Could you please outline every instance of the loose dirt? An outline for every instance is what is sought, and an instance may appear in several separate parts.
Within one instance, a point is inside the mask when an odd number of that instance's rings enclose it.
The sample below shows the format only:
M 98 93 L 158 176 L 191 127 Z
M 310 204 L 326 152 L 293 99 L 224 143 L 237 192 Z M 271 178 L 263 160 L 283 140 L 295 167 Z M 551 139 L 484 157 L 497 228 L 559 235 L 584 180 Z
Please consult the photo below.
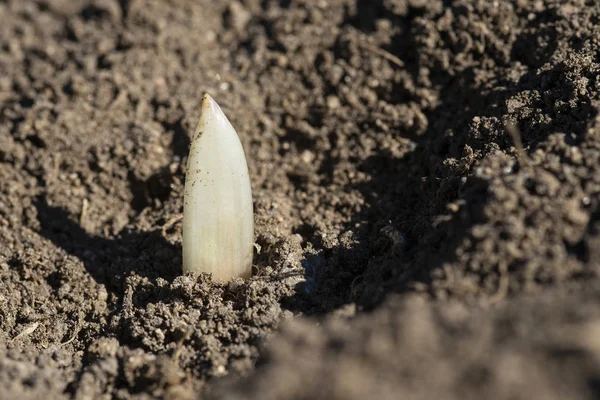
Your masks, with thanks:
M 365 399 L 534 399 L 596 398 L 600 397 L 600 7 L 598 0 L 495 1 L 481 0 L 243 0 L 228 2 L 173 0 L 0 0 L 0 398 L 5 399 Z M 205 91 L 217 100 L 236 128 L 246 151 L 253 185 L 257 245 L 254 278 L 221 284 L 204 275 L 196 280 L 181 272 L 181 219 L 187 150 Z

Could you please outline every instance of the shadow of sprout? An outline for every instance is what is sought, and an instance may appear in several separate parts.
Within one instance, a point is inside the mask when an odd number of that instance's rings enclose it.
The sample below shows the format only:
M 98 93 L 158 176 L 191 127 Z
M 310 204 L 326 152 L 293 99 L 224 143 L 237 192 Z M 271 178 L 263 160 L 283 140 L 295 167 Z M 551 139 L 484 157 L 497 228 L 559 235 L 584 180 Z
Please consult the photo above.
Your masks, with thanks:
M 99 283 L 104 285 L 108 291 L 120 297 L 123 293 L 125 280 L 129 275 L 134 274 L 154 280 L 160 278 L 170 281 L 182 274 L 180 247 L 169 243 L 162 235 L 160 230 L 141 232 L 125 231 L 113 239 L 90 235 L 80 225 L 73 221 L 65 210 L 48 205 L 42 198 L 34 203 L 37 210 L 41 228 L 40 234 L 51 241 L 57 246 L 81 260 L 89 274 Z

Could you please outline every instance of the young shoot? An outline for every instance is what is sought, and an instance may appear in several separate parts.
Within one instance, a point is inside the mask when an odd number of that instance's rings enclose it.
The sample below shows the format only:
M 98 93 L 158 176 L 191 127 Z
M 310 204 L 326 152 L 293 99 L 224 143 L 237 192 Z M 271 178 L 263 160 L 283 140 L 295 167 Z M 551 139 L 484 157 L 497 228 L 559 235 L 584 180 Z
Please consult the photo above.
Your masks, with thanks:
M 191 142 L 185 181 L 183 222 L 183 271 L 196 275 L 203 272 L 212 274 L 214 279 L 225 281 L 238 277 L 251 277 L 253 250 L 253 234 L 254 226 L 251 188 L 245 155 L 237 133 L 219 106 L 207 93 L 202 101 L 200 118 Z

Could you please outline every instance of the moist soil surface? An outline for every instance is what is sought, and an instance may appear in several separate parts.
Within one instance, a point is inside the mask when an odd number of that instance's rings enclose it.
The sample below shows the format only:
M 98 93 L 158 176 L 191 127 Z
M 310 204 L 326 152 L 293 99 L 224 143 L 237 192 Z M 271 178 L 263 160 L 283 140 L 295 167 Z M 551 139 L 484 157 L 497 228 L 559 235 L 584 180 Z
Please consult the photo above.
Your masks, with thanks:
M 600 5 L 599 0 L 330 0 L 144 0 L 0 0 L 0 398 L 5 399 L 482 399 L 591 399 L 600 397 Z M 247 155 L 254 196 L 256 251 L 252 279 L 220 283 L 203 274 L 196 279 L 181 272 L 181 222 L 187 153 L 204 92 L 212 94 L 236 128 Z

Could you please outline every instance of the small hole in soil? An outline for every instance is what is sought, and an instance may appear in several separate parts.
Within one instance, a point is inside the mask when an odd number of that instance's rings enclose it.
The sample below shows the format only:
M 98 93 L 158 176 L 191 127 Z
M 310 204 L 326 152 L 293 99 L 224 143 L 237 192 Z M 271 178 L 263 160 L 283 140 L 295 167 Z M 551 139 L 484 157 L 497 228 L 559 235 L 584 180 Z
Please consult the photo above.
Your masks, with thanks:
M 130 183 L 130 187 L 133 197 L 131 201 L 131 206 L 135 211 L 140 212 L 145 208 L 152 205 L 156 199 L 161 202 L 166 200 L 170 194 L 171 190 L 172 176 L 169 170 L 165 167 L 160 170 L 151 176 L 146 180 L 141 180 L 132 173 L 129 174 L 128 178 Z
M 34 102 L 35 101 L 31 98 L 27 96 L 24 96 L 20 98 L 19 103 L 23 108 L 30 108 L 33 106 Z
M 303 241 L 302 245 L 304 245 L 308 242 L 311 242 L 317 229 L 317 228 L 309 224 L 301 224 L 301 225 L 293 229 L 293 234 L 298 234 L 303 237 Z

